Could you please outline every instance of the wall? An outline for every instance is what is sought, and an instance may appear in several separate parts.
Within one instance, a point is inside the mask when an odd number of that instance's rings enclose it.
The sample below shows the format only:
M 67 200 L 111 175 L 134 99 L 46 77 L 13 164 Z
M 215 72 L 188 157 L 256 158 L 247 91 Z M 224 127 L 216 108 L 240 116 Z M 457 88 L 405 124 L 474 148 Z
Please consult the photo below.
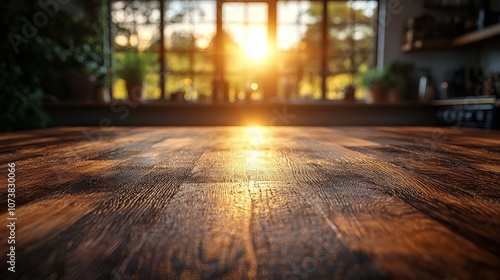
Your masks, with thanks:
M 424 68 L 428 68 L 432 70 L 432 74 L 438 84 L 443 81 L 449 79 L 455 69 L 465 66 L 481 67 L 484 71 L 500 71 L 500 48 L 494 46 L 485 48 L 459 49 L 449 50 L 421 51 L 409 53 L 401 53 L 400 48 L 402 44 L 404 28 L 408 17 L 421 15 L 426 12 L 423 4 L 424 0 L 380 0 L 380 14 L 382 18 L 385 16 L 385 24 L 381 18 L 379 32 L 381 36 L 379 46 L 379 66 L 386 65 L 393 60 L 398 59 L 413 62 L 417 69 Z M 413 84 L 417 83 L 418 75 L 413 76 Z M 417 94 L 414 86 L 414 90 L 413 95 Z M 500 6 L 500 2 L 494 5 Z M 384 46 L 381 48 L 382 41 Z

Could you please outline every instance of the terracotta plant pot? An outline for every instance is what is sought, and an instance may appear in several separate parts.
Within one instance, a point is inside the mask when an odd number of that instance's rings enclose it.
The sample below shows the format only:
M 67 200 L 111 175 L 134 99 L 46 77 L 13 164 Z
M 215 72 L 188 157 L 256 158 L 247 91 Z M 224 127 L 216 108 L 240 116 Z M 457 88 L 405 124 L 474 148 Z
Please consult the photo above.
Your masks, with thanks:
M 370 103 L 376 104 L 385 103 L 387 99 L 387 92 L 385 88 L 376 86 L 377 87 L 373 86 L 375 87 L 370 87 L 369 90 Z
M 131 83 L 127 82 L 126 85 L 128 95 L 128 99 L 133 102 L 136 103 L 140 103 L 142 100 L 143 95 L 144 87 L 142 84 L 138 83 Z
M 403 101 L 404 94 L 402 91 L 395 89 L 390 89 L 388 92 L 388 102 L 391 103 L 399 103 Z

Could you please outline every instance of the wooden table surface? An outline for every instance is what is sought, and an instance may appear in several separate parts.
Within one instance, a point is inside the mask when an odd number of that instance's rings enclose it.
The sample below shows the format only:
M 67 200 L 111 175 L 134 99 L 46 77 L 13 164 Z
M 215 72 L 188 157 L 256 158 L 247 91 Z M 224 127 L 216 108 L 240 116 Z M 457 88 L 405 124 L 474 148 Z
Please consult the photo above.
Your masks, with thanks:
M 0 135 L 0 154 L 2 186 L 0 215 L 4 224 L 8 224 L 7 197 L 7 163 L 15 163 L 16 273 L 7 272 L 8 227 L 0 226 L 1 279 L 218 279 L 364 279 L 368 278 L 411 279 L 500 279 L 500 132 L 468 129 L 417 127 L 262 127 L 182 127 L 172 128 L 150 127 L 117 127 L 113 128 L 57 128 Z

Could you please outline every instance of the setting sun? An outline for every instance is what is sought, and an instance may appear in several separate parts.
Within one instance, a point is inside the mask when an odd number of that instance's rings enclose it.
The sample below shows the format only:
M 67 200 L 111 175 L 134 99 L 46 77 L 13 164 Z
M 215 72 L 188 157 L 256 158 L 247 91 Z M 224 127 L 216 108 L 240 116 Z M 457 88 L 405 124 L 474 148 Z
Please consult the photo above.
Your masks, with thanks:
M 244 48 L 245 53 L 248 58 L 256 60 L 260 60 L 265 59 L 268 55 L 269 51 L 268 48 L 267 39 L 264 34 L 260 34 L 256 33 L 258 34 L 249 34 L 249 36 L 248 40 L 245 45 Z
M 232 32 L 230 32 L 239 46 L 240 46 L 244 56 L 249 60 L 254 61 L 261 61 L 267 58 L 269 54 L 269 49 L 267 35 L 267 29 L 259 26 L 238 27 L 234 27 L 227 28 Z

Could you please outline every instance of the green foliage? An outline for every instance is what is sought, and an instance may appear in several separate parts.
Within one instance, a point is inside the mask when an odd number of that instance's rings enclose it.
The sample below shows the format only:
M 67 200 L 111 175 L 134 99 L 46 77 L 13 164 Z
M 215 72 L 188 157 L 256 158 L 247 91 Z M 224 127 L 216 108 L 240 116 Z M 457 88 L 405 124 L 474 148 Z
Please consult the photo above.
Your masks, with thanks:
M 410 72 L 413 70 L 414 64 L 398 60 L 396 60 L 391 62 L 385 70 L 388 83 L 388 87 L 400 91 L 406 90 L 407 82 Z
M 404 61 L 399 60 L 395 60 L 391 62 L 387 68 L 389 73 L 398 73 L 404 76 L 408 76 L 411 71 L 413 70 L 414 66 L 412 63 Z
M 50 123 L 50 118 L 43 108 L 42 103 L 50 98 L 44 93 L 41 88 L 36 86 L 33 82 L 24 83 L 22 79 L 26 78 L 21 68 L 17 65 L 0 62 L 0 84 L 2 85 L 0 97 L 0 103 L 4 104 L 0 116 L 0 131 L 2 132 L 18 130 L 40 128 L 47 127 Z
M 386 70 L 381 70 L 374 68 L 370 68 L 372 69 L 369 69 L 364 72 L 360 73 L 360 81 L 362 86 L 370 88 L 371 87 L 381 87 L 385 88 L 388 87 L 389 81 L 388 83 L 387 72 Z
M 121 78 L 128 82 L 143 84 L 146 75 L 148 63 L 152 62 L 146 55 L 133 51 L 129 51 L 124 53 L 121 57 L 117 57 L 116 74 Z
M 364 72 L 360 73 L 360 81 L 362 86 L 369 87 L 379 87 L 395 89 L 399 91 L 403 91 L 406 87 L 409 74 L 413 68 L 413 64 L 397 60 L 395 60 L 382 70 L 374 68 L 369 69 Z
M 399 91 L 403 91 L 406 87 L 407 82 L 407 78 L 403 75 L 399 73 L 395 73 L 387 72 L 386 75 L 387 80 L 387 84 L 388 88 L 394 89 Z
M 332 1 L 327 5 L 329 18 L 327 19 L 330 25 L 327 31 L 329 37 L 328 52 L 331 57 L 335 59 L 335 63 L 329 63 L 329 71 L 336 73 L 354 73 L 362 68 L 371 66 L 374 62 L 374 56 L 373 52 L 374 48 L 376 29 L 374 15 L 366 12 L 364 8 L 360 8 L 362 4 L 356 5 L 352 3 L 344 2 L 340 1 L 336 2 Z M 310 53 L 312 58 L 321 44 L 323 3 L 311 1 L 311 5 L 307 13 L 311 18 L 313 23 L 307 24 L 307 30 L 300 44 Z M 364 5 L 368 7 L 369 3 Z
M 72 72 L 102 75 L 107 70 L 103 67 L 105 58 L 103 32 L 106 21 L 105 13 L 107 4 L 105 0 L 92 0 L 72 3 L 78 5 L 81 11 L 78 15 L 66 12 L 64 4 L 60 4 L 57 10 L 50 14 L 45 14 L 47 19 L 45 24 L 33 25 L 33 15 L 46 12 L 39 6 L 38 1 L 0 1 L 0 35 L 6 42 L 0 46 L 0 100 L 6 107 L 0 114 L 0 131 L 7 131 L 45 127 L 49 124 L 49 118 L 43 107 L 42 102 L 55 99 L 49 95 L 56 89 L 65 92 L 65 80 L 68 74 Z M 27 30 L 29 34 L 25 35 Z
M 48 95 L 41 90 L 42 79 L 51 80 L 56 79 L 57 73 L 53 68 L 41 62 L 40 57 L 45 58 L 57 66 L 65 54 L 48 50 L 54 45 L 51 39 L 39 36 L 27 40 L 22 36 L 23 18 L 33 14 L 33 10 L 25 7 L 17 9 L 8 1 L 2 1 L 0 5 L 0 20 L 3 27 L 0 30 L 0 36 L 7 41 L 0 45 L 0 86 L 0 102 L 3 106 L 0 115 L 0 132 L 46 127 L 49 123 L 49 118 L 42 106 L 42 101 L 48 99 Z M 21 40 L 17 41 L 10 42 L 13 37 Z

